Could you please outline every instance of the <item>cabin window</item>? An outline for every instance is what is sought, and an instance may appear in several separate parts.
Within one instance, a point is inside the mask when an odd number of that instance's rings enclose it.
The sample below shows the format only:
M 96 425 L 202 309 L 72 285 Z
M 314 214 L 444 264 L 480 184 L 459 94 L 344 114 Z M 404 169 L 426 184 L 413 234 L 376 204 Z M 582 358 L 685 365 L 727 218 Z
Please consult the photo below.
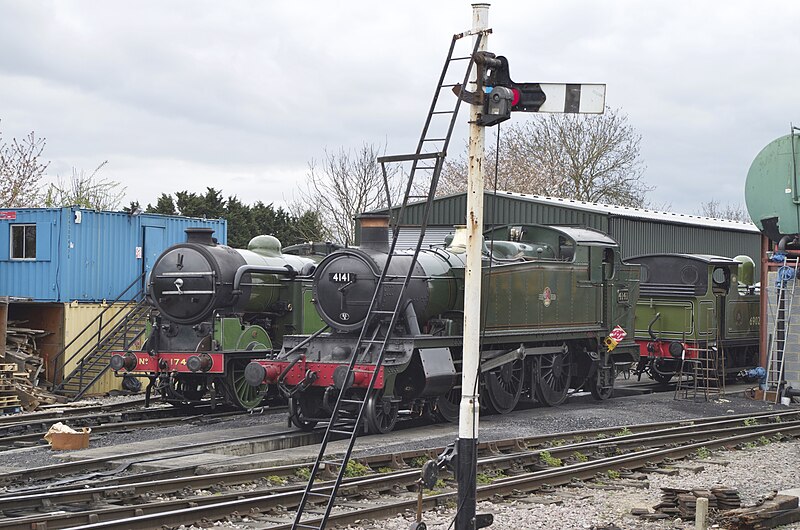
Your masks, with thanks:
M 10 242 L 10 255 L 13 260 L 36 260 L 36 224 L 16 224 L 10 226 L 11 233 Z
M 727 268 L 723 267 L 715 267 L 712 273 L 712 279 L 714 291 L 716 292 L 718 291 L 727 292 L 730 282 L 730 272 Z
M 603 256 L 604 280 L 610 280 L 614 278 L 615 268 L 614 250 L 610 248 L 603 249 Z

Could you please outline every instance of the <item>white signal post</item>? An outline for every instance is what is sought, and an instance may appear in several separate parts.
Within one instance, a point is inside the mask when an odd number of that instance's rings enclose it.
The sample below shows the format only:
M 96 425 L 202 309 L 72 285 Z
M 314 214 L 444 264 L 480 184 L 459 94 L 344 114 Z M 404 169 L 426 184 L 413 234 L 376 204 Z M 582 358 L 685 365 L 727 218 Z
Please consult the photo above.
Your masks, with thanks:
M 477 122 L 481 109 L 479 105 L 470 105 L 469 165 L 467 189 L 467 216 L 466 220 L 467 238 L 465 275 L 462 382 L 462 394 L 460 402 L 457 475 L 458 479 L 458 497 L 455 530 L 470 530 L 475 528 L 476 500 L 476 480 L 479 401 L 478 373 L 480 357 L 480 323 L 482 264 L 482 252 L 485 131 Z M 488 3 L 473 4 L 473 32 L 478 33 L 488 28 Z M 475 92 L 482 89 L 477 82 L 477 68 L 472 69 L 469 90 Z M 487 50 L 487 35 L 483 34 L 478 51 Z

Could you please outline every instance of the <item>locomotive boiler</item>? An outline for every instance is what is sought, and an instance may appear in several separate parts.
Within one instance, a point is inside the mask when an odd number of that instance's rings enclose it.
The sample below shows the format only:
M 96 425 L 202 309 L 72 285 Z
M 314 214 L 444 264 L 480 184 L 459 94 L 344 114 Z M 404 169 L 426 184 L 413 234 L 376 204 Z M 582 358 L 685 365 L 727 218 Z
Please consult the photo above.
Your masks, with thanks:
M 210 229 L 187 229 L 187 241 L 166 249 L 153 265 L 148 282 L 148 298 L 152 306 L 147 340 L 139 351 L 115 351 L 110 360 L 113 371 L 148 377 L 146 400 L 154 390 L 166 401 L 176 404 L 196 404 L 209 394 L 213 405 L 222 400 L 241 408 L 251 408 L 259 404 L 267 392 L 266 385 L 254 387 L 246 384 L 243 376 L 246 365 L 253 358 L 270 356 L 281 344 L 286 333 L 310 333 L 324 326 L 311 307 L 311 275 L 316 267 L 313 259 L 281 253 L 281 244 L 275 237 L 263 235 L 253 238 L 246 249 L 236 249 L 215 243 Z
M 275 384 L 288 396 L 290 421 L 304 430 L 328 420 L 342 388 L 346 389 L 341 406 L 365 402 L 364 414 L 369 430 L 377 433 L 391 431 L 399 415 L 432 415 L 451 422 L 457 418 L 461 391 L 463 300 L 466 232 L 461 229 L 444 245 L 420 249 L 415 261 L 413 251 L 396 251 L 389 260 L 387 225 L 373 219 L 362 223 L 362 246 L 334 251 L 319 264 L 313 277 L 313 297 L 317 312 L 330 329 L 310 336 L 285 336 L 282 352 L 275 358 L 252 361 L 244 374 L 251 385 Z M 622 263 L 617 242 L 593 229 L 558 226 L 516 225 L 495 228 L 485 234 L 481 318 L 481 404 L 488 412 L 509 413 L 522 400 L 554 405 L 564 402 L 570 390 L 588 389 L 599 400 L 611 396 L 617 363 L 633 363 L 639 352 L 633 337 L 634 304 L 638 293 L 639 266 Z M 377 365 L 376 385 L 368 396 L 365 391 Z M 380 343 L 385 345 L 380 367 L 377 363 Z M 354 355 L 354 370 L 348 370 Z
M 748 256 L 738 256 L 733 259 L 717 256 L 693 254 L 653 254 L 629 258 L 627 262 L 640 264 L 642 268 L 640 295 L 636 305 L 636 321 L 635 338 L 640 347 L 640 358 L 635 371 L 640 375 L 645 373 L 658 382 L 666 383 L 675 376 L 684 360 L 694 360 L 703 355 L 713 355 L 724 360 L 724 366 L 718 366 L 718 371 L 730 375 L 758 364 L 759 312 L 760 295 L 753 281 L 754 263 Z

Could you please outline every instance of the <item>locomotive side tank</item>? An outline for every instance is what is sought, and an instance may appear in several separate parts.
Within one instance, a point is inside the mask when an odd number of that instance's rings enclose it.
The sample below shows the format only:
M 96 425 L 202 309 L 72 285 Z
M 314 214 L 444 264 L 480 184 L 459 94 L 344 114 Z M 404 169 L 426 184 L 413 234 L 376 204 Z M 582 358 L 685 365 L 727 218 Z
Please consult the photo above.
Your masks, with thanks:
M 320 263 L 314 276 L 314 299 L 321 317 L 332 329 L 312 336 L 286 336 L 283 351 L 274 359 L 257 360 L 249 365 L 245 376 L 250 384 L 277 384 L 289 396 L 290 420 L 305 430 L 330 417 L 332 403 L 344 385 L 353 401 L 366 399 L 366 422 L 372 432 L 391 431 L 400 412 L 411 415 L 431 413 L 445 420 L 455 420 L 458 412 L 462 341 L 465 231 L 457 230 L 451 241 L 441 246 L 421 249 L 401 305 L 402 313 L 391 335 L 373 394 L 364 395 L 377 353 L 370 345 L 386 335 L 403 277 L 407 274 L 413 251 L 395 252 L 382 291 L 376 290 L 388 253 L 387 226 L 370 219 L 362 236 L 362 247 L 334 252 Z M 486 410 L 501 413 L 512 411 L 521 399 L 552 405 L 563 402 L 570 389 L 589 389 L 599 400 L 609 397 L 613 388 L 615 363 L 633 363 L 638 351 L 632 335 L 639 266 L 622 263 L 617 242 L 600 232 L 585 228 L 533 225 L 502 226 L 486 233 L 483 266 L 481 380 Z M 369 339 L 359 351 L 353 351 L 363 326 Z M 373 296 L 377 297 L 372 321 L 366 317 Z M 356 354 L 356 371 L 348 374 L 347 367 Z M 604 341 L 617 328 L 614 341 Z
M 257 236 L 250 241 L 247 249 L 235 249 L 215 243 L 209 229 L 189 229 L 187 242 L 171 246 L 156 260 L 148 280 L 148 298 L 153 307 L 146 341 L 140 351 L 116 352 L 111 359 L 111 366 L 115 371 L 148 377 L 147 399 L 154 389 L 169 403 L 194 404 L 210 393 L 213 403 L 219 398 L 242 408 L 250 408 L 259 404 L 268 389 L 264 386 L 253 388 L 243 382 L 243 370 L 252 358 L 272 355 L 273 348 L 280 348 L 285 333 L 309 333 L 324 326 L 311 307 L 311 277 L 316 263 L 310 259 L 281 253 L 280 241 L 271 236 Z
M 682 359 L 696 359 L 712 347 L 725 354 L 725 372 L 732 373 L 757 364 L 759 324 L 759 295 L 752 283 L 752 270 L 749 274 L 749 284 L 739 281 L 748 274 L 739 273 L 753 267 L 752 260 L 743 255 L 734 259 L 717 256 L 694 254 L 653 254 L 629 258 L 628 262 L 641 264 L 642 270 L 640 295 L 636 305 L 636 324 L 635 337 L 640 348 L 640 358 L 635 371 L 639 374 L 646 373 L 656 381 L 666 383 L 678 372 Z

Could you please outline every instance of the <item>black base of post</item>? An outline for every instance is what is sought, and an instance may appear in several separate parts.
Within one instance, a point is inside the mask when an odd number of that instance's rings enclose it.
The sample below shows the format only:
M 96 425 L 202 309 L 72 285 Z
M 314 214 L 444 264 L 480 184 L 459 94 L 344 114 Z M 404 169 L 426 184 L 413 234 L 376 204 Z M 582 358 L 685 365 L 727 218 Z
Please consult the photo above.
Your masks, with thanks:
M 455 530 L 475 530 L 476 502 L 477 439 L 458 439 L 457 441 L 457 453 L 458 457 L 457 469 L 458 493 L 457 512 L 455 526 Z

